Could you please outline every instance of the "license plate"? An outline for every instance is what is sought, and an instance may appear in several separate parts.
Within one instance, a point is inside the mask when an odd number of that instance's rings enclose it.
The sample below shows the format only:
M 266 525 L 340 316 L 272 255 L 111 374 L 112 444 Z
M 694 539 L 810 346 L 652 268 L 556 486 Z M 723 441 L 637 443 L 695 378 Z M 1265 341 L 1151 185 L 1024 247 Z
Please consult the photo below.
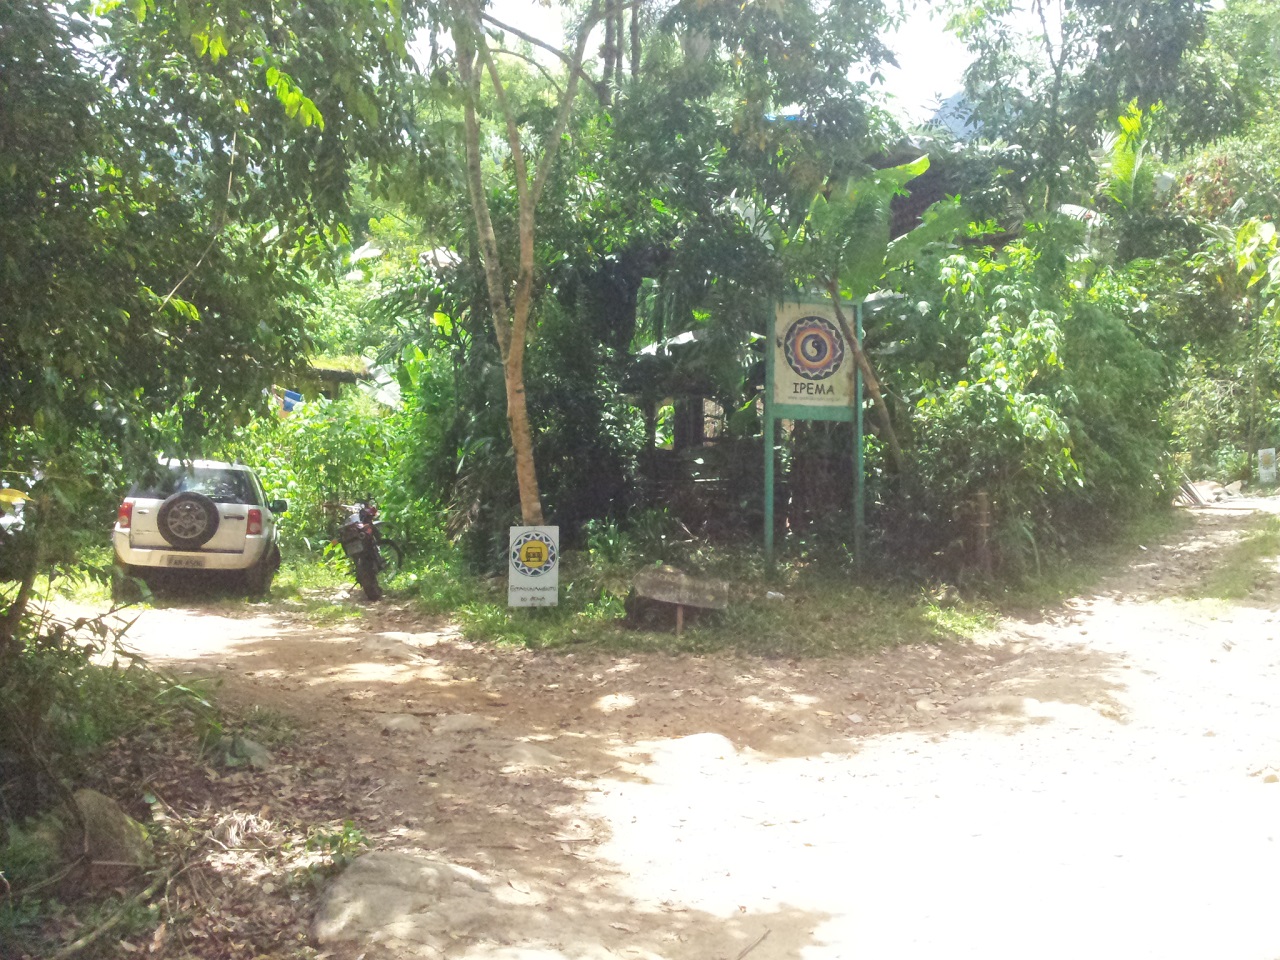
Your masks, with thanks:
M 167 559 L 167 565 L 171 567 L 192 568 L 203 568 L 205 565 L 205 558 L 198 556 L 170 555 Z
M 345 541 L 343 545 L 346 553 L 349 557 L 355 557 L 363 553 L 365 549 L 365 545 L 362 539 L 353 539 Z

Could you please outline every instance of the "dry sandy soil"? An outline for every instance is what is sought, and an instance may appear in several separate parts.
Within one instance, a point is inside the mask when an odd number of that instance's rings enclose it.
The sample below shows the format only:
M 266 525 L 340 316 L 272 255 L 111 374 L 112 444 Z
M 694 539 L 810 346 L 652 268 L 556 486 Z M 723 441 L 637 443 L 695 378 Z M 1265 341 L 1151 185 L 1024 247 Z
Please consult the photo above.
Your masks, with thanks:
M 1270 577 L 1243 603 L 1185 599 L 1190 590 L 1273 501 L 1195 510 L 1195 527 L 1168 545 L 1151 545 L 1115 579 L 1033 621 L 1007 621 L 981 644 L 902 647 L 871 658 L 791 662 L 717 656 L 608 655 L 483 648 L 464 642 L 447 622 L 425 623 L 392 598 L 341 627 L 316 629 L 276 608 L 230 617 L 196 609 L 147 610 L 131 633 L 134 647 L 169 670 L 221 678 L 223 700 L 242 707 L 264 705 L 295 717 L 309 743 L 322 745 L 337 818 L 351 816 L 377 847 L 331 884 L 310 931 L 321 956 L 487 960 L 739 960 L 1121 958 L 1273 960 L 1280 954 L 1280 651 L 1279 589 Z

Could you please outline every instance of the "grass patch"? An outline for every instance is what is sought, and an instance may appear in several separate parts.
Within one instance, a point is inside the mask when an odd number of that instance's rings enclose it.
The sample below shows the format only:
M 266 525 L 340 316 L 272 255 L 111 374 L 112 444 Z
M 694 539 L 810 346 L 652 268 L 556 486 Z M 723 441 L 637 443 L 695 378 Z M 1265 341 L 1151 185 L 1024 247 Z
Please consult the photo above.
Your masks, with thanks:
M 59 562 L 38 576 L 34 585 L 36 596 L 56 596 L 84 606 L 104 606 L 110 604 L 112 596 L 112 581 L 114 569 L 114 554 L 110 546 L 101 545 L 80 549 L 74 562 Z
M 282 564 L 273 584 L 271 593 L 273 598 L 280 598 L 300 596 L 309 591 L 334 590 L 355 582 L 345 558 L 325 556 L 321 551 L 307 552 L 299 549 L 298 551 L 285 551 Z
M 1223 550 L 1202 582 L 1188 595 L 1194 598 L 1203 599 L 1238 600 L 1246 597 L 1258 590 L 1268 587 L 1274 582 L 1277 574 L 1276 559 L 1280 554 L 1280 517 L 1268 516 L 1259 526 L 1240 541 Z
M 394 592 L 409 592 L 425 614 L 444 614 L 458 610 L 483 599 L 485 592 L 483 585 L 471 574 L 465 572 L 460 561 L 448 554 L 412 560 L 407 563 L 406 569 L 391 579 L 387 585 Z
M 334 600 L 327 597 L 306 596 L 285 601 L 283 609 L 289 613 L 303 618 L 309 625 L 319 627 L 336 625 L 360 619 L 363 615 L 362 609 L 353 603 Z
M 1100 580 L 1121 570 L 1143 546 L 1161 542 L 1192 524 L 1191 517 L 1170 509 L 1146 515 L 1115 531 L 1107 542 L 1077 548 L 1047 560 L 1039 571 L 1014 584 L 990 584 L 960 592 L 944 591 L 945 601 L 907 582 L 872 583 L 851 573 L 831 573 L 836 564 L 822 566 L 797 564 L 781 572 L 781 585 L 766 587 L 758 552 L 745 548 L 723 550 L 696 543 L 682 555 L 661 558 L 692 574 L 724 578 L 734 585 L 730 610 L 689 617 L 682 637 L 674 637 L 674 621 L 639 625 L 627 619 L 624 603 L 633 576 L 653 558 L 611 529 L 598 530 L 587 550 L 564 553 L 558 607 L 515 611 L 506 606 L 506 578 L 485 583 L 472 580 L 471 597 L 452 609 L 469 640 L 541 648 L 580 645 L 623 651 L 642 649 L 694 652 L 733 650 L 765 656 L 802 657 L 864 653 L 905 643 L 976 639 L 994 628 L 1001 616 L 1042 610 L 1093 589 Z M 1269 546 L 1260 543 L 1250 547 L 1256 556 L 1243 579 L 1252 590 Z M 783 600 L 769 599 L 771 589 L 783 594 Z M 1280 546 L 1280 524 L 1274 530 Z
M 499 595 L 465 604 L 456 614 L 466 636 L 475 641 L 543 648 L 579 645 L 622 652 L 641 650 L 705 653 L 729 650 L 761 656 L 799 658 L 865 653 L 906 643 L 969 639 L 990 628 L 995 618 L 987 606 L 962 602 L 942 608 L 922 593 L 904 588 L 877 588 L 850 584 L 847 580 L 815 577 L 780 587 L 781 598 L 772 598 L 760 581 L 737 583 L 729 609 L 719 612 L 686 610 L 685 630 L 678 638 L 674 632 L 674 607 L 659 607 L 636 624 L 626 619 L 624 594 L 585 578 L 563 582 L 559 607 L 511 610 L 506 606 L 505 583 Z
M 1192 525 L 1193 519 L 1181 511 L 1171 509 L 1146 514 L 1108 533 L 1108 541 L 1076 547 L 1070 554 L 1061 554 L 1045 565 L 1036 577 L 994 587 L 986 591 L 987 598 L 1002 612 L 1013 614 L 1039 610 L 1057 605 L 1070 598 L 1091 591 L 1103 578 L 1116 573 L 1126 565 L 1147 545 L 1161 542 Z
M 553 608 L 508 608 L 506 576 L 483 579 L 468 575 L 445 553 L 421 580 L 419 599 L 430 612 L 451 612 L 471 641 L 542 649 L 579 646 L 622 652 L 642 650 L 702 653 L 733 651 L 763 656 L 796 658 L 864 653 L 905 643 L 971 639 L 989 629 L 995 621 L 989 605 L 961 600 L 943 607 L 913 584 L 872 585 L 837 560 L 826 566 L 803 560 L 784 565 L 776 577 L 766 578 L 762 554 L 754 544 L 716 545 L 694 538 L 659 513 L 641 518 L 638 532 L 624 532 L 611 522 L 588 525 L 585 548 L 562 552 L 559 603 Z M 726 580 L 730 585 L 730 608 L 720 612 L 686 609 L 683 634 L 675 636 L 675 606 L 660 604 L 635 605 L 628 611 L 628 598 L 636 573 L 649 566 L 668 564 L 693 576 Z
M 930 602 L 924 606 L 923 617 L 936 631 L 947 637 L 972 641 L 994 629 L 999 618 L 995 610 L 982 602 L 971 602 L 945 606 Z
M 295 720 L 287 714 L 272 708 L 254 705 L 240 720 L 244 728 L 245 735 L 264 746 L 272 749 L 287 745 L 295 741 L 298 735 L 298 730 Z

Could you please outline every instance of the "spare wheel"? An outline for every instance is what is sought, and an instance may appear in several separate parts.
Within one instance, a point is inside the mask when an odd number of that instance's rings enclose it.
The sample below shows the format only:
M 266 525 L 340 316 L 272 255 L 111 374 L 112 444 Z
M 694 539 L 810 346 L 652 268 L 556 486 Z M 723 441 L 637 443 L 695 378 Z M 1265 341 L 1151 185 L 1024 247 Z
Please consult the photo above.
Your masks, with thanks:
M 173 494 L 160 506 L 157 517 L 157 526 L 162 537 L 176 548 L 192 550 L 197 549 L 210 540 L 217 531 L 220 519 L 216 504 L 209 498 L 192 490 Z

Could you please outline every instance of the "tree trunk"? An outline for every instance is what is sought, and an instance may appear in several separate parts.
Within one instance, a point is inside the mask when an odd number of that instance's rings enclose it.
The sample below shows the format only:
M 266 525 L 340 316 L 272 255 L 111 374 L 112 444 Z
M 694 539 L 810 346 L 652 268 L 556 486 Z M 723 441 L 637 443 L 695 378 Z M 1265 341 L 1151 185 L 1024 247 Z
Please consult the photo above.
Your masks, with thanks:
M 640 18 L 640 0 L 636 0 L 631 10 L 630 29 L 630 71 L 632 79 L 638 79 L 640 75 L 641 51 Z
M 620 3 L 610 18 L 614 22 L 613 30 L 615 41 L 615 51 L 613 68 L 614 72 L 614 90 L 620 89 L 624 76 L 624 40 L 626 32 L 625 15 L 622 5 Z
M 873 405 L 885 434 L 885 439 L 894 471 L 901 474 L 905 472 L 903 455 L 891 421 L 890 413 L 883 397 L 878 379 L 860 341 L 854 334 L 840 306 L 840 292 L 838 283 L 833 282 L 828 288 L 838 322 L 858 366 L 862 372 L 873 401 Z
M 615 84 L 615 63 L 620 54 L 620 44 L 615 32 L 616 19 L 610 15 L 605 18 L 605 35 L 602 53 L 603 62 L 599 87 L 599 98 L 603 106 L 607 108 L 611 105 L 613 91 Z
M 459 76 L 464 94 L 464 124 L 467 179 L 494 327 L 503 363 L 508 415 L 523 522 L 527 525 L 544 524 L 524 382 L 523 362 L 533 298 L 537 204 L 571 116 L 588 36 L 601 15 L 599 0 L 593 0 L 580 29 L 573 54 L 562 54 L 568 75 L 554 127 L 546 138 L 543 152 L 531 177 L 513 108 L 508 101 L 482 26 L 480 5 L 472 0 L 462 0 L 454 7 L 453 33 Z M 492 221 L 482 170 L 479 118 L 480 67 L 488 73 L 506 130 L 517 194 L 519 251 L 514 280 L 503 264 Z
M 38 567 L 33 556 L 23 576 L 16 596 L 0 619 L 0 675 L 8 670 L 10 658 L 18 656 L 18 631 L 32 594 Z
M 504 365 L 507 406 L 507 415 L 515 457 L 515 466 L 520 499 L 522 520 L 525 525 L 542 525 L 544 521 L 533 449 L 533 439 L 528 414 L 523 373 L 523 348 L 519 357 Z
M 504 369 L 508 418 L 515 462 L 522 520 L 527 525 L 542 525 L 543 519 L 523 379 L 523 357 L 529 303 L 517 297 L 515 316 L 508 298 L 508 286 L 485 193 L 480 154 L 480 134 L 477 110 L 479 79 L 476 72 L 478 53 L 475 36 L 465 25 L 454 28 L 455 45 L 458 52 L 459 75 L 467 95 L 464 110 L 467 176 L 474 218 L 477 226 L 492 320 Z M 522 195 L 520 226 L 522 249 L 526 227 L 532 233 L 531 211 L 527 225 Z

